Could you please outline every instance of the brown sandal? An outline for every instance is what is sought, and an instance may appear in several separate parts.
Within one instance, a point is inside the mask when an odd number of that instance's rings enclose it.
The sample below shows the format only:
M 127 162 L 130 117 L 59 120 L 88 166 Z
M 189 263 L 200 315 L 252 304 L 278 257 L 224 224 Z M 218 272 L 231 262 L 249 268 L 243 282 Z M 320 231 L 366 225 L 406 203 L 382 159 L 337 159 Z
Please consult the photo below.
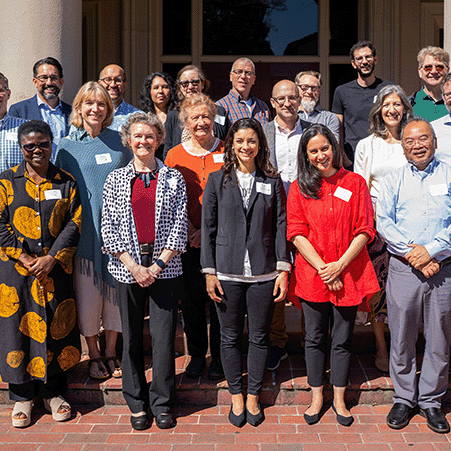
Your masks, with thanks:
M 116 356 L 106 357 L 105 361 L 107 368 L 110 374 L 113 378 L 120 378 L 122 377 L 122 373 L 121 362 Z M 111 371 L 110 361 L 114 363 L 114 371 Z
M 98 380 L 104 380 L 110 377 L 110 374 L 108 369 L 105 365 L 105 363 L 102 357 L 97 357 L 99 358 L 90 359 L 88 363 L 89 375 L 90 378 Z M 92 365 L 93 363 L 97 363 L 98 367 L 98 373 L 96 376 L 92 371 Z M 106 373 L 107 374 L 102 375 L 98 375 L 101 373 L 101 365 L 102 365 Z

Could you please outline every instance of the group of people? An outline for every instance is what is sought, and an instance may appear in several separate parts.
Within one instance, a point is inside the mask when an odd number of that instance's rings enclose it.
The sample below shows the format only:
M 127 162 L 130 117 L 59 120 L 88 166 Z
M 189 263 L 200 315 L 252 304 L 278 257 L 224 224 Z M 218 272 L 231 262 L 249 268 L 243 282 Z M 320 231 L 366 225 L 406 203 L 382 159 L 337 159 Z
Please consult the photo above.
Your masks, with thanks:
M 303 417 L 309 425 L 321 420 L 326 382 L 333 386 L 333 409 L 339 424 L 350 427 L 354 419 L 345 402 L 355 322 L 371 320 L 376 340 L 376 367 L 391 374 L 396 398 L 386 422 L 394 429 L 404 428 L 418 409 L 434 432 L 446 433 L 450 429 L 440 405 L 447 388 L 451 333 L 451 191 L 451 168 L 447 166 L 451 101 L 448 53 L 432 46 L 418 52 L 419 72 L 425 86 L 408 99 L 401 87 L 375 77 L 376 50 L 369 40 L 353 45 L 350 56 L 358 78 L 336 89 L 331 112 L 320 108 L 321 74 L 309 70 L 274 84 L 270 101 L 276 115 L 271 122 L 268 105 L 250 94 L 256 80 L 255 65 L 247 58 L 236 59 L 230 71 L 231 91 L 215 104 L 206 93 L 210 84 L 200 68 L 190 64 L 179 71 L 175 80 L 161 71 L 147 76 L 141 94 L 140 110 L 125 102 L 126 76 L 121 66 L 109 65 L 102 70 L 98 80 L 82 85 L 71 107 L 59 99 L 64 70 L 55 58 L 40 59 L 32 69 L 37 95 L 6 109 L 10 93 L 6 77 L 0 73 L 0 322 L 6 333 L 0 337 L 0 374 L 15 402 L 11 423 L 17 427 L 29 426 L 34 397 L 40 397 L 57 422 L 70 418 L 71 408 L 62 395 L 66 387 L 64 372 L 80 360 L 80 332 L 87 340 L 90 376 L 95 379 L 122 377 L 123 395 L 130 409 L 132 428 L 142 430 L 149 426 L 151 412 L 158 428 L 172 428 L 175 384 L 174 342 L 179 300 L 190 358 L 184 374 L 199 379 L 205 368 L 210 347 L 209 379 L 226 378 L 232 402 L 228 417 L 233 426 L 258 425 L 265 419 L 259 400 L 265 369 L 276 370 L 286 355 L 285 300 L 290 288 L 292 301 L 305 316 L 305 359 L 312 400 Z M 143 329 L 147 301 L 152 339 L 152 383 L 147 387 L 144 362 Z M 422 323 L 426 344 L 421 374 L 418 381 L 415 346 Z M 243 333 L 246 317 L 249 336 L 247 354 L 247 394 L 243 388 Z M 100 325 L 105 332 L 105 350 L 102 356 L 98 338 Z M 123 337 L 122 361 L 115 352 L 119 332 Z M 385 322 L 391 331 L 390 354 L 385 339 Z M 330 332 L 330 377 L 326 376 Z

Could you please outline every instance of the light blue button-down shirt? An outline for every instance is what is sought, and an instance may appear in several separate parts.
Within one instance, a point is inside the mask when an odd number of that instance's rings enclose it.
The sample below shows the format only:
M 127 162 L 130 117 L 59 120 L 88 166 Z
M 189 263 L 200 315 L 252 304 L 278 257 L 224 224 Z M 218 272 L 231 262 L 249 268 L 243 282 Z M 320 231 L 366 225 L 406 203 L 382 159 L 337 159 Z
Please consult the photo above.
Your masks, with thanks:
M 0 120 L 0 173 L 21 163 L 23 159 L 23 155 L 19 145 L 17 133 L 20 125 L 26 121 L 25 119 L 13 117 L 6 115 L 4 118 Z
M 396 255 L 404 256 L 413 249 L 406 245 L 413 243 L 423 245 L 431 257 L 435 257 L 439 261 L 451 256 L 451 167 L 434 158 L 424 171 L 419 171 L 413 164 L 409 163 L 402 167 L 387 174 L 382 183 L 376 207 L 377 218 L 376 223 L 377 229 L 387 243 L 389 252 Z
M 66 120 L 63 112 L 61 100 L 60 99 L 57 106 L 52 110 L 38 95 L 37 97 L 37 102 L 40 113 L 43 121 L 47 123 L 50 127 L 53 135 L 53 154 L 55 153 L 56 149 L 61 138 L 66 137 Z
M 113 121 L 109 128 L 116 131 L 121 132 L 121 127 L 125 124 L 128 119 L 130 115 L 136 112 L 143 112 L 130 104 L 129 104 L 124 101 L 122 101 L 115 111 Z

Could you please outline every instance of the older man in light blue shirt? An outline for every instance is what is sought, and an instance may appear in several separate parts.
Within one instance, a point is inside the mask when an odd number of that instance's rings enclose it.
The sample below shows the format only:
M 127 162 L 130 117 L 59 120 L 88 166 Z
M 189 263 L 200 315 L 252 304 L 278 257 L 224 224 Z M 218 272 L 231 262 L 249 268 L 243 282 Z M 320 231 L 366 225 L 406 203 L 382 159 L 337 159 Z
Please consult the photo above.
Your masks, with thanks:
M 402 142 L 407 165 L 387 175 L 382 184 L 377 204 L 377 229 L 386 241 L 391 254 L 386 291 L 389 323 L 391 334 L 390 363 L 390 374 L 395 391 L 394 404 L 387 418 L 388 427 L 400 429 L 407 425 L 419 406 L 421 415 L 425 417 L 429 428 L 438 433 L 449 433 L 449 425 L 441 409 L 441 400 L 447 389 L 450 346 L 451 342 L 451 224 L 451 167 L 435 159 L 436 139 L 431 125 L 422 119 L 416 118 L 408 122 L 403 131 Z M 416 353 L 416 341 L 423 321 L 426 344 L 420 377 L 417 382 Z

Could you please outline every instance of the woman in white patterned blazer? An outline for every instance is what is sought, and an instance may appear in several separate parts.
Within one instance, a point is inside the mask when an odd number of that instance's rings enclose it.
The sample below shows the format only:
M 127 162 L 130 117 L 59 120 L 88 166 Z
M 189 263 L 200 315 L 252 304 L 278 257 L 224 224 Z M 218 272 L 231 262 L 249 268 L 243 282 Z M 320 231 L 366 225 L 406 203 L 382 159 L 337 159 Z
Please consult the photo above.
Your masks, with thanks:
M 184 252 L 187 239 L 186 187 L 183 177 L 177 170 L 167 167 L 154 156 L 164 137 L 164 127 L 155 115 L 135 112 L 122 128 L 122 142 L 133 150 L 134 158 L 126 167 L 113 171 L 108 177 L 104 186 L 102 224 L 103 251 L 111 255 L 108 269 L 114 278 L 120 301 L 120 310 L 123 333 L 123 395 L 131 411 L 131 423 L 134 429 L 141 430 L 147 428 L 149 406 L 159 429 L 172 427 L 173 419 L 170 410 L 173 401 L 175 372 L 174 357 L 174 344 L 179 294 L 179 281 L 182 270 L 180 254 Z M 152 335 L 152 355 L 153 369 L 152 382 L 148 390 L 145 374 L 143 346 L 143 333 L 144 311 L 147 298 L 149 298 L 150 328 Z

